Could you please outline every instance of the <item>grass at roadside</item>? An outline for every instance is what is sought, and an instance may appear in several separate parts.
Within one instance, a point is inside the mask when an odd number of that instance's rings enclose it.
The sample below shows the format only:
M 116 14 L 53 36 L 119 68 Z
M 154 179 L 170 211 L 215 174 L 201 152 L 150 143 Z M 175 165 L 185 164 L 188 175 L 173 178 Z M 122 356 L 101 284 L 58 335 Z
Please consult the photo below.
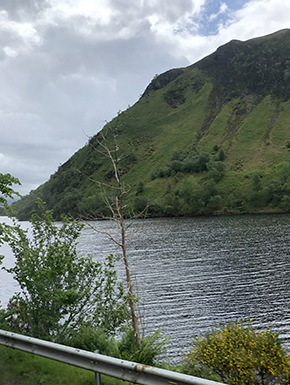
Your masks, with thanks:
M 0 346 L 0 385 L 64 385 L 68 384 L 73 385 L 95 385 L 95 376 L 93 372 L 77 368 L 70 365 L 64 364 L 27 353 Z M 127 384 L 127 383 L 110 377 L 102 376 L 102 384 L 107 385 L 116 385 Z

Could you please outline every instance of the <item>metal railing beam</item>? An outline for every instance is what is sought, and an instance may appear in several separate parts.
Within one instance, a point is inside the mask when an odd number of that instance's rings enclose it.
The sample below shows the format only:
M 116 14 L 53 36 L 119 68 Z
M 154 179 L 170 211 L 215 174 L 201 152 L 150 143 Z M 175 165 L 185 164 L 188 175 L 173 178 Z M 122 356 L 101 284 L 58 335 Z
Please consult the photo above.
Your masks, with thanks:
M 23 351 L 71 365 L 116 378 L 136 384 L 147 385 L 225 385 L 216 382 L 166 370 L 132 362 L 111 357 L 78 349 L 18 334 L 0 330 L 0 345 Z

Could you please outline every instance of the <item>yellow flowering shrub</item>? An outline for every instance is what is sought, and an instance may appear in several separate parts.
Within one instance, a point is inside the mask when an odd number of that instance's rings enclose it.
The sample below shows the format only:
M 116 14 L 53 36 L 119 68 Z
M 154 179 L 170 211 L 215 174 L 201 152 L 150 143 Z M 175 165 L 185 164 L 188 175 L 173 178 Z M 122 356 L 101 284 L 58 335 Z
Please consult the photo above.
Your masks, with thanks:
M 247 323 L 243 321 L 238 321 L 237 323 L 229 322 L 223 325 L 218 325 L 218 328 L 200 337 L 194 339 L 192 350 L 185 357 L 185 364 L 191 367 L 201 367 L 209 369 L 220 377 L 221 381 L 225 382 L 231 385 L 251 385 L 260 384 L 264 385 L 277 384 L 290 384 L 290 357 L 283 347 L 277 334 L 271 332 L 268 328 L 261 332 L 254 328 L 251 323 Z

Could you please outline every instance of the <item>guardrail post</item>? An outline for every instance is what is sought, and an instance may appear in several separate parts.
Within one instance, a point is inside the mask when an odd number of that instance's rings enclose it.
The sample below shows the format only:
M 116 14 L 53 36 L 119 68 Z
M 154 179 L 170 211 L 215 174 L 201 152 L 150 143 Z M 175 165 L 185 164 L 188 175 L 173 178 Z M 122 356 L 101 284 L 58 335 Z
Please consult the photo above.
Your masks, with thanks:
M 95 372 L 95 384 L 97 385 L 101 385 L 101 374 L 97 372 Z
M 95 372 L 95 385 L 101 385 L 101 374 L 99 372 Z M 95 350 L 96 351 L 94 352 L 99 354 L 99 349 Z

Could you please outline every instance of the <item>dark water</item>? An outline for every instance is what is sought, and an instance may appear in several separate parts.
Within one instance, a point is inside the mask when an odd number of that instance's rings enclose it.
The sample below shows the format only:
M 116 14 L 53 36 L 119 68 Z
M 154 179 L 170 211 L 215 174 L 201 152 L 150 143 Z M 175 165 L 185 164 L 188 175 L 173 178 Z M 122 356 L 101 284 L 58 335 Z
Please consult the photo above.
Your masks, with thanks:
M 175 359 L 184 353 L 190 346 L 190 336 L 203 333 L 220 322 L 245 318 L 253 318 L 255 326 L 261 328 L 269 326 L 283 338 L 286 348 L 290 347 L 290 233 L 290 215 L 265 215 L 253 216 L 241 216 L 157 219 L 134 222 L 134 228 L 143 225 L 143 230 L 128 239 L 128 246 L 131 266 L 141 298 L 148 331 L 152 331 L 161 326 L 165 335 L 170 335 L 172 346 L 169 353 L 170 357 Z M 83 241 L 80 246 L 83 251 L 89 243 L 94 255 L 105 255 L 116 250 L 106 239 L 95 234 L 90 230 L 84 230 Z M 101 223 L 102 228 L 110 225 Z M 101 240 L 98 245 L 97 237 Z
M 287 350 L 290 350 L 290 218 L 289 214 L 283 215 L 255 215 L 190 218 L 148 219 L 144 221 L 134 221 L 132 227 L 133 231 L 143 226 L 142 230 L 128 238 L 128 249 L 132 273 L 141 298 L 140 307 L 146 319 L 146 332 L 151 332 L 162 326 L 164 336 L 171 335 L 171 345 L 169 356 L 174 362 L 190 348 L 191 336 L 201 334 L 220 323 L 229 320 L 247 319 L 252 318 L 255 326 L 262 328 L 269 326 L 283 338 Z M 90 253 L 96 258 L 102 260 L 110 253 L 120 253 L 119 249 L 105 236 L 87 228 L 82 231 L 79 247 L 81 254 Z M 108 222 L 95 222 L 96 227 L 102 230 L 117 233 L 116 224 Z M 121 263 L 118 267 L 120 277 L 124 275 Z

